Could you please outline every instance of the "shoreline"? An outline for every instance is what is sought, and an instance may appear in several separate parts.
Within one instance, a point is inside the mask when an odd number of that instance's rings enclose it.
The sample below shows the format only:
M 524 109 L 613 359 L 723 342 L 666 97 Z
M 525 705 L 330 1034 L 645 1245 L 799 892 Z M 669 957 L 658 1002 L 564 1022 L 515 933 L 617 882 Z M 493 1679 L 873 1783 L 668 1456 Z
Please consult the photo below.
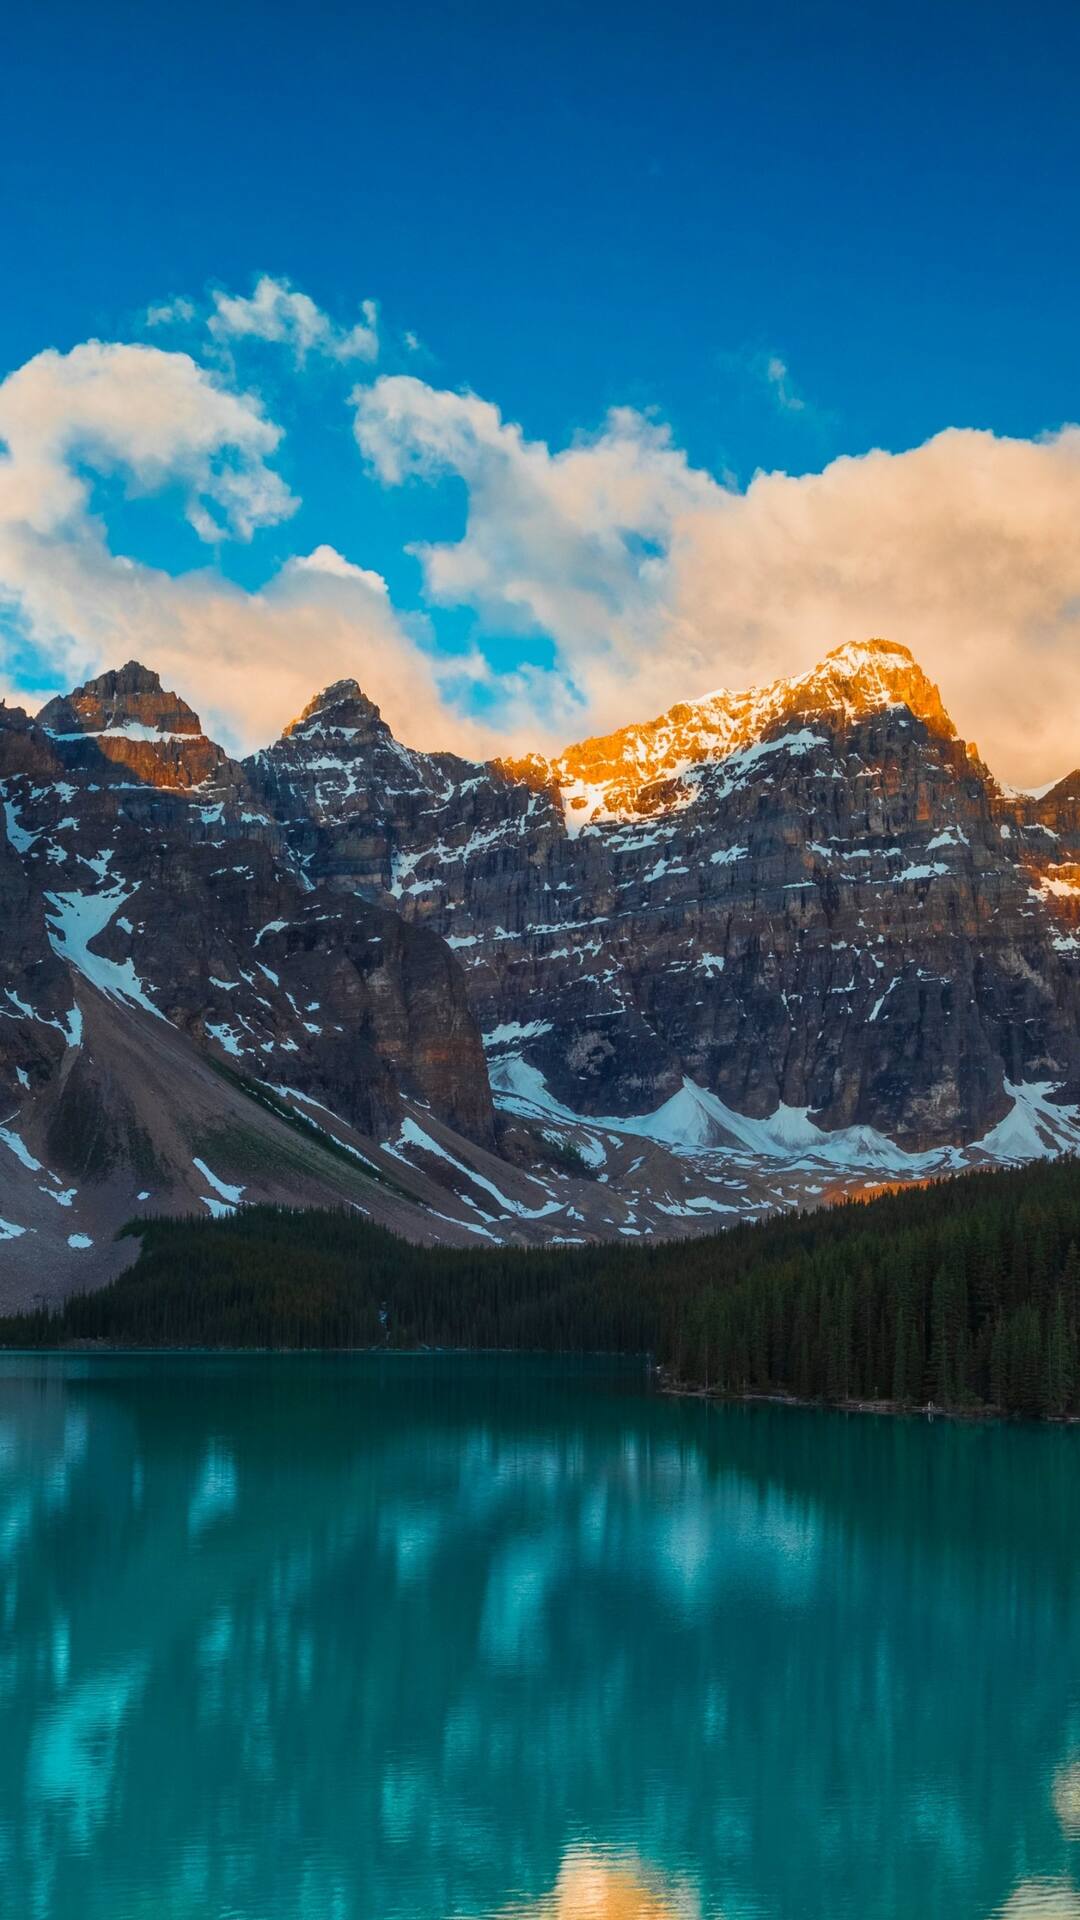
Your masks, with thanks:
M 779 1392 L 755 1391 L 730 1392 L 680 1381 L 657 1366 L 655 1373 L 658 1390 L 668 1397 L 693 1399 L 720 1406 L 750 1405 L 777 1406 L 797 1409 L 925 1420 L 931 1425 L 938 1419 L 960 1424 L 1014 1423 L 1067 1426 L 1080 1424 L 1080 1414 L 1043 1414 L 1010 1412 L 994 1405 L 984 1404 L 968 1407 L 948 1407 L 930 1403 L 915 1405 L 898 1401 L 857 1399 L 829 1400 Z
M 698 1401 L 706 1405 L 773 1407 L 904 1419 L 941 1420 L 956 1424 L 1018 1423 L 1066 1426 L 1080 1425 L 1080 1414 L 1012 1413 L 993 1405 L 951 1407 L 929 1402 L 921 1406 L 890 1400 L 848 1399 L 835 1401 L 776 1391 L 726 1391 L 682 1380 L 646 1355 L 628 1355 L 597 1348 L 588 1352 L 556 1351 L 542 1348 L 482 1347 L 304 1346 L 300 1347 L 160 1345 L 140 1346 L 83 1338 L 52 1346 L 0 1346 L 0 1358 L 84 1356 L 145 1358 L 155 1356 L 219 1358 L 258 1357 L 327 1357 L 474 1358 L 545 1359 L 555 1362 L 605 1361 L 617 1363 L 631 1374 L 639 1361 L 646 1377 L 647 1389 L 668 1398 Z

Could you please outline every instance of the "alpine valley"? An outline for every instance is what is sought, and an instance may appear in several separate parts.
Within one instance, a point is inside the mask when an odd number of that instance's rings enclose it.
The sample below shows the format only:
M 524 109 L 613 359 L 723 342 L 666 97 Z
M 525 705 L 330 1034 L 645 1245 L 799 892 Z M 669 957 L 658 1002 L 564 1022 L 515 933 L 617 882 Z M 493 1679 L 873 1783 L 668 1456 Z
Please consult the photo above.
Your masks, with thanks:
M 558 756 L 481 764 L 407 748 L 351 679 L 325 688 L 272 746 L 240 763 L 207 738 L 193 709 L 134 662 L 47 704 L 36 717 L 0 706 L 0 1302 L 11 1308 L 109 1279 L 137 1250 L 114 1232 L 139 1211 L 221 1213 L 247 1201 L 350 1207 L 418 1242 L 538 1244 L 685 1235 L 894 1183 L 1073 1150 L 1080 1144 L 1080 770 L 1037 796 L 1005 788 L 958 735 L 933 686 L 904 647 L 881 640 L 841 647 L 810 674 L 746 693 L 719 692 Z

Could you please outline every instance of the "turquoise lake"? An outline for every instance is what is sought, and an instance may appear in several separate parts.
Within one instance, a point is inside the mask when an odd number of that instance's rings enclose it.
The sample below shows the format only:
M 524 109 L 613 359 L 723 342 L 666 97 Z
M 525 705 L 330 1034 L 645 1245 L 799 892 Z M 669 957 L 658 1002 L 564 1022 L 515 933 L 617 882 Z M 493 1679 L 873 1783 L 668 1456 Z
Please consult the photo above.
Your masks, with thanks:
M 0 1912 L 17 1920 L 415 1920 L 512 1915 L 548 1920 L 744 1920 L 1080 1920 L 1080 1431 L 899 1421 L 766 1407 L 720 1409 L 648 1394 L 640 1371 L 526 1359 L 378 1357 L 12 1357 L 0 1361 Z

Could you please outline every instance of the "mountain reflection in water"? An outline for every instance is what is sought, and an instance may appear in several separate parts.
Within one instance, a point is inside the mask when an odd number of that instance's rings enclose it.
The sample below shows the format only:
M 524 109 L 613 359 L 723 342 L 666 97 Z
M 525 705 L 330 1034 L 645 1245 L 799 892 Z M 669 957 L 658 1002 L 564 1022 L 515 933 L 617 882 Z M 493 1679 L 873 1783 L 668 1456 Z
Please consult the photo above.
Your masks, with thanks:
M 134 1356 L 0 1359 L 0 1908 L 23 1920 L 422 1920 L 505 1915 L 581 1920 L 751 1920 L 1080 1920 L 1080 1434 L 672 1403 L 640 1393 L 636 1377 L 527 1360 Z

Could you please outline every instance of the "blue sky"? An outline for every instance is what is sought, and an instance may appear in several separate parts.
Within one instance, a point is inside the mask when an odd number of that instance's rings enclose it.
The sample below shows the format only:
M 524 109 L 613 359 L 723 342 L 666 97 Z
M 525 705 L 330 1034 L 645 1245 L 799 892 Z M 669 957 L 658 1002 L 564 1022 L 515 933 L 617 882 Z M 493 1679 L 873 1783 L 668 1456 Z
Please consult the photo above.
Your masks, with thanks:
M 192 355 L 284 429 L 270 462 L 301 502 L 290 515 L 209 544 L 183 518 L 183 461 L 133 487 L 125 453 L 105 462 L 74 442 L 64 459 L 86 469 L 87 512 L 104 526 L 108 550 L 178 578 L 209 568 L 254 594 L 295 558 L 326 547 L 386 582 L 409 668 L 436 660 L 430 719 L 489 715 L 513 736 L 607 724 L 725 679 L 801 666 L 830 625 L 891 623 L 949 685 L 948 636 L 959 616 L 936 579 L 925 606 L 872 570 L 852 604 L 828 596 L 862 542 L 882 551 L 881 524 L 834 526 L 820 487 L 813 495 L 810 561 L 825 578 L 821 617 L 807 615 L 807 563 L 786 593 L 793 621 L 786 641 L 776 606 L 755 620 L 750 579 L 708 632 L 708 572 L 626 588 L 608 549 L 673 568 L 686 543 L 686 516 L 725 508 L 667 473 L 663 502 L 600 528 L 592 476 L 586 536 L 563 556 L 587 614 L 516 581 L 551 549 L 547 501 L 531 547 L 506 527 L 499 474 L 412 438 L 407 479 L 388 478 L 384 418 L 357 443 L 356 386 L 401 377 L 439 393 L 480 395 L 547 457 L 603 433 L 612 407 L 667 429 L 687 471 L 744 496 L 755 472 L 814 478 L 873 448 L 915 453 L 947 428 L 973 429 L 1032 449 L 1078 415 L 1080 272 L 1074 241 L 1080 134 L 1074 99 L 1080 13 L 1066 5 L 748 6 L 290 6 L 18 8 L 6 22 L 0 94 L 3 278 L 0 375 L 95 338 Z M 249 299 L 261 274 L 306 294 L 340 331 L 377 301 L 379 348 L 372 362 L 207 331 L 216 292 Z M 1008 683 L 1027 647 L 1051 664 L 1055 709 L 1074 695 L 1058 664 L 1075 644 L 1067 570 L 1046 600 L 1019 597 L 1009 635 L 992 635 L 996 702 L 973 716 L 1008 756 Z M 108 653 L 101 629 L 72 636 L 28 604 L 16 566 L 0 587 L 8 687 L 45 690 Z M 911 578 L 958 496 L 983 485 L 983 444 L 974 440 L 942 462 L 900 471 L 881 509 Z M 990 518 L 971 531 L 967 569 L 947 589 L 959 602 L 978 558 L 1022 537 L 997 505 L 1013 484 L 998 460 Z M 1039 778 L 1032 756 L 1066 752 L 1057 714 L 1027 716 L 1014 771 Z M 460 543 L 469 518 L 480 544 L 440 587 L 412 547 Z M 1073 451 L 1059 449 L 1046 511 L 1047 538 L 1070 522 Z M 974 700 L 976 633 L 957 641 L 953 700 Z M 926 481 L 934 524 L 909 530 L 904 499 Z M 767 501 L 746 537 L 771 579 Z M 236 702 L 197 662 L 224 731 Z M 147 326 L 148 308 L 190 302 L 179 324 Z M 441 660 L 471 659 L 463 680 L 448 679 Z M 610 631 L 597 626 L 597 602 L 612 606 Z

